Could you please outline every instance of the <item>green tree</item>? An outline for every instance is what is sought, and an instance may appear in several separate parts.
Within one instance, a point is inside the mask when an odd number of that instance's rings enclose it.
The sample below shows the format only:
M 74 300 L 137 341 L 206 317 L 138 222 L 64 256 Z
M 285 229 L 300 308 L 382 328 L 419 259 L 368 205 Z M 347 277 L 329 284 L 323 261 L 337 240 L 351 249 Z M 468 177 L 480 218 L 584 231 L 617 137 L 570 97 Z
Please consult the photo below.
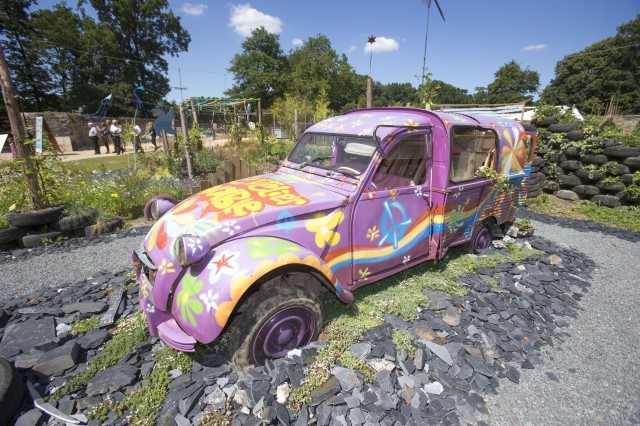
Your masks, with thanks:
M 520 65 L 512 59 L 511 61 L 499 68 L 496 72 L 494 81 L 488 85 L 488 99 L 489 103 L 510 103 L 519 102 L 537 93 L 538 88 L 540 84 L 539 79 L 539 73 L 528 69 L 522 69 Z
M 46 70 L 44 58 L 40 57 L 33 45 L 33 29 L 29 8 L 36 3 L 35 0 L 0 0 L 0 37 L 15 86 L 21 97 L 24 107 L 35 110 L 43 110 L 46 104 L 46 95 L 51 89 L 51 80 Z
M 110 78 L 107 82 L 110 90 L 119 101 L 112 104 L 114 113 L 131 113 L 135 106 L 132 96 L 133 89 L 141 85 L 148 89 L 144 94 L 144 101 L 151 105 L 157 104 L 169 91 L 169 81 L 167 76 L 168 66 L 166 55 L 176 56 L 183 51 L 187 51 L 190 40 L 190 36 L 180 23 L 180 17 L 175 16 L 169 8 L 168 0 L 80 0 L 80 5 L 89 4 L 95 11 L 99 22 L 96 26 L 96 32 L 88 35 L 103 34 L 110 29 L 111 33 L 106 40 L 114 43 L 107 48 L 114 53 L 110 65 L 111 69 Z M 87 43 L 101 42 L 92 37 Z M 81 12 L 85 18 L 86 14 L 83 6 Z
M 374 107 L 387 106 L 406 106 L 416 101 L 416 88 L 411 85 L 411 83 L 395 83 L 383 84 L 379 82 L 374 82 L 372 89 L 372 104 Z
M 436 79 L 436 82 L 439 86 L 439 90 L 438 90 L 434 99 L 436 103 L 440 105 L 447 104 L 466 104 L 475 103 L 472 95 L 468 94 L 467 90 L 456 87 L 452 85 Z
M 418 105 L 420 108 L 431 109 L 435 108 L 437 104 L 436 101 L 437 96 L 440 89 L 440 85 L 438 81 L 432 79 L 432 74 L 428 73 L 423 76 L 421 84 L 418 87 L 417 92 L 419 104 Z
M 342 111 L 345 105 L 359 98 L 360 93 L 364 93 L 366 88 L 366 80 L 361 80 L 350 65 L 345 55 L 338 55 L 332 47 L 329 39 L 323 35 L 310 38 L 299 48 L 291 52 L 289 56 L 290 72 L 288 78 L 287 91 L 296 97 L 304 99 L 309 102 L 314 103 L 323 92 L 328 96 L 330 109 L 334 111 Z
M 281 96 L 284 92 L 284 79 L 286 78 L 287 58 L 281 48 L 278 35 L 269 33 L 263 26 L 252 31 L 252 35 L 242 43 L 243 53 L 236 54 L 231 61 L 231 65 L 227 70 L 233 74 L 236 84 L 226 92 L 227 96 L 242 98 L 261 98 L 262 108 L 269 108 L 277 96 Z
M 541 100 L 546 103 L 558 105 L 558 104 L 575 105 L 579 108 L 594 114 L 602 114 L 612 95 L 617 97 L 619 113 L 624 114 L 638 113 L 640 109 L 640 14 L 636 19 L 620 26 L 615 37 L 610 37 L 595 43 L 581 51 L 567 56 L 557 63 L 555 69 L 555 77 L 542 93 Z

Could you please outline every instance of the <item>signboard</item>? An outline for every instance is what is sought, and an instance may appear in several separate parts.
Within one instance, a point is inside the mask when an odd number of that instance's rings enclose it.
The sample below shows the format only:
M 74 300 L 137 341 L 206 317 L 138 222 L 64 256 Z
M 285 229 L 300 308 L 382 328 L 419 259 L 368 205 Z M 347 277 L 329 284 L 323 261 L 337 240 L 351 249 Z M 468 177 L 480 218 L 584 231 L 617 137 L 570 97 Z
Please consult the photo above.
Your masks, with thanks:
M 35 148 L 36 153 L 42 153 L 42 136 L 43 122 L 43 118 L 41 117 L 36 117 L 36 124 L 35 128 L 36 136 L 36 150 Z
M 4 145 L 8 138 L 8 134 L 0 134 L 0 153 L 4 147 Z

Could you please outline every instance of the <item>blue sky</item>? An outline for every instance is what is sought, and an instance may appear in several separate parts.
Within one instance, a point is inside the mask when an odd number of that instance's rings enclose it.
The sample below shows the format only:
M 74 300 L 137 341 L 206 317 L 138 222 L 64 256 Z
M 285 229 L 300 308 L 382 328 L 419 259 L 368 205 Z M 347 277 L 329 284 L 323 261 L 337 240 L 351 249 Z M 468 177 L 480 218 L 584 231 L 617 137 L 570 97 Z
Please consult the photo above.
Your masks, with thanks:
M 368 35 L 379 37 L 373 47 L 372 78 L 383 83 L 408 82 L 417 85 L 423 62 L 427 9 L 421 0 L 332 0 L 312 1 L 255 0 L 248 2 L 168 0 L 171 8 L 191 35 L 189 51 L 168 59 L 170 84 L 174 87 L 180 86 L 179 73 L 180 68 L 185 98 L 193 96 L 222 97 L 225 89 L 233 86 L 233 75 L 227 72 L 231 59 L 242 50 L 242 43 L 253 28 L 263 26 L 280 37 L 281 46 L 285 52 L 295 49 L 302 41 L 319 34 L 327 35 L 338 54 L 345 53 L 356 72 L 367 75 L 369 71 Z M 498 68 L 514 58 L 522 67 L 538 71 L 542 90 L 554 76 L 554 66 L 566 55 L 580 51 L 597 41 L 616 34 L 617 27 L 636 18 L 640 10 L 640 0 L 541 0 L 529 1 L 507 0 L 439 0 L 446 20 L 442 20 L 433 2 L 430 15 L 427 54 L 427 68 L 434 78 L 475 93 L 475 87 L 491 84 Z M 180 101 L 180 91 L 172 90 L 167 99 Z

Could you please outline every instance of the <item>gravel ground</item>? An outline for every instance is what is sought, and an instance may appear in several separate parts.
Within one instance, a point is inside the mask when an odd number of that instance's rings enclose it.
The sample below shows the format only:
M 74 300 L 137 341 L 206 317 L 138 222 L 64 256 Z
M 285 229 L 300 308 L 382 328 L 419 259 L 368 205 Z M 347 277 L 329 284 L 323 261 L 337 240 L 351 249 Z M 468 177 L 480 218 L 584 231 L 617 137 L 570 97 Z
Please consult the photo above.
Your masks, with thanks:
M 73 240 L 66 242 L 67 247 L 61 247 L 57 244 L 41 249 L 35 249 L 33 255 L 23 259 L 24 254 L 14 261 L 6 261 L 0 264 L 0 287 L 2 291 L 0 298 L 5 299 L 29 294 L 44 288 L 70 282 L 77 282 L 93 276 L 99 272 L 106 271 L 114 273 L 132 269 L 131 252 L 140 245 L 144 238 L 145 232 L 130 232 L 91 238 L 91 243 L 85 246 L 78 245 L 82 240 Z
M 520 385 L 502 379 L 498 395 L 490 398 L 487 404 L 489 415 L 478 418 L 492 425 L 640 424 L 640 363 L 637 359 L 640 349 L 640 310 L 636 307 L 640 294 L 637 278 L 640 274 L 640 240 L 637 234 L 615 231 L 599 226 L 589 225 L 587 233 L 583 222 L 551 219 L 539 216 L 533 218 L 536 234 L 559 246 L 567 247 L 581 252 L 596 262 L 597 270 L 592 273 L 591 287 L 580 303 L 583 310 L 571 321 L 568 330 L 569 338 L 543 350 L 542 357 L 544 363 L 531 370 L 521 370 Z M 17 259 L 0 262 L 0 286 L 3 298 L 28 294 L 44 287 L 83 279 L 104 271 L 118 272 L 131 268 L 130 252 L 139 245 L 146 230 L 117 234 L 92 240 L 88 243 L 69 242 L 21 255 Z
M 487 405 L 490 415 L 482 419 L 493 425 L 563 425 L 570 424 L 593 425 L 611 425 L 640 424 L 640 363 L 637 358 L 640 351 L 640 321 L 638 277 L 640 273 L 640 243 L 621 239 L 608 234 L 573 229 L 533 220 L 537 234 L 562 247 L 570 247 L 583 253 L 595 261 L 597 266 L 589 291 L 580 303 L 583 309 L 567 330 L 571 337 L 554 347 L 545 347 L 542 356 L 544 364 L 532 370 L 523 370 L 519 386 L 503 379 L 496 395 Z

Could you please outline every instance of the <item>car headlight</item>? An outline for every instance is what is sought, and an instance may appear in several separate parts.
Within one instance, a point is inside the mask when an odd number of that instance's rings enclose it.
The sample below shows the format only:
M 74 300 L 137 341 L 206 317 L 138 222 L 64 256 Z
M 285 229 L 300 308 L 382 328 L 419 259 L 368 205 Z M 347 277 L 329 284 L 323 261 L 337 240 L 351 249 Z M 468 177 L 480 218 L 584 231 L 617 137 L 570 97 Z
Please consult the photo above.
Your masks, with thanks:
M 157 199 L 152 202 L 151 209 L 151 215 L 154 220 L 158 220 L 161 217 L 172 208 L 176 205 L 170 201 L 162 199 Z
M 175 241 L 175 251 L 178 262 L 184 267 L 198 262 L 206 256 L 210 250 L 210 246 L 208 242 L 202 238 L 192 235 L 182 235 Z

